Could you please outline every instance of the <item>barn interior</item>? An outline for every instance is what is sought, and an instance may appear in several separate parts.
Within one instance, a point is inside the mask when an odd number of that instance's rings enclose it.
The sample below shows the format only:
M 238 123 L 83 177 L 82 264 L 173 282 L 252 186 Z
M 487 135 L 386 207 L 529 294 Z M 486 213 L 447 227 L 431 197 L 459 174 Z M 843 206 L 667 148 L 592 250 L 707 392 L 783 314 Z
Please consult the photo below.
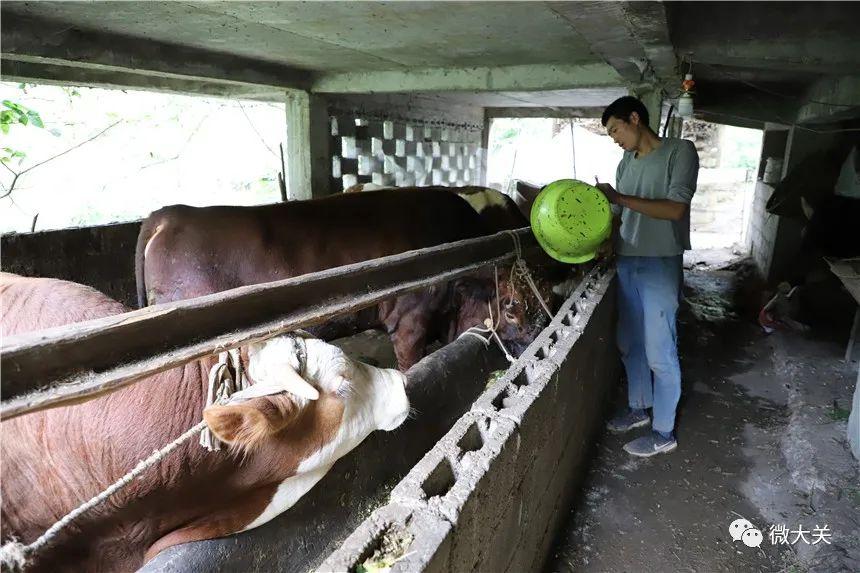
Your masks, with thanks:
M 150 91 L 284 104 L 284 201 L 302 201 L 336 195 L 351 186 L 486 186 L 491 123 L 498 118 L 596 119 L 615 98 L 632 93 L 646 103 L 656 132 L 679 137 L 695 121 L 762 131 L 741 242 L 730 262 L 696 250 L 688 252 L 679 342 L 684 379 L 678 452 L 640 463 L 626 459 L 619 438 L 603 431 L 605 420 L 622 399 L 621 369 L 614 343 L 615 287 L 612 264 L 585 264 L 559 315 L 526 353 L 533 362 L 488 384 L 488 377 L 509 367 L 501 352 L 468 336 L 438 350 L 409 370 L 410 397 L 420 413 L 397 433 L 372 435 L 287 513 L 250 532 L 171 548 L 145 564 L 145 571 L 238 570 L 367 570 L 372 565 L 400 571 L 509 571 L 700 570 L 823 571 L 860 570 L 860 399 L 856 339 L 860 327 L 857 218 L 860 127 L 860 4 L 838 2 L 24 2 L 11 0 L 0 5 L 2 82 Z M 134 252 L 141 221 L 2 235 L 2 270 L 28 276 L 55 277 L 91 286 L 135 308 Z M 791 529 L 828 526 L 826 540 L 782 543 L 767 534 L 780 524 Z M 390 351 L 376 334 L 341 342 L 359 356 L 390 361 Z M 748 519 L 765 533 L 756 550 L 733 540 L 727 527 L 737 516 Z M 690 72 L 695 80 L 691 110 L 681 115 L 682 79 Z M 2 343 L 3 371 L 22 349 L 13 336 Z M 482 253 L 485 261 L 512 248 L 503 237 Z M 380 273 L 378 287 L 419 276 Z M 400 548 L 383 560 L 377 554 L 396 537 Z M 15 398 L 4 383 L 4 404 Z

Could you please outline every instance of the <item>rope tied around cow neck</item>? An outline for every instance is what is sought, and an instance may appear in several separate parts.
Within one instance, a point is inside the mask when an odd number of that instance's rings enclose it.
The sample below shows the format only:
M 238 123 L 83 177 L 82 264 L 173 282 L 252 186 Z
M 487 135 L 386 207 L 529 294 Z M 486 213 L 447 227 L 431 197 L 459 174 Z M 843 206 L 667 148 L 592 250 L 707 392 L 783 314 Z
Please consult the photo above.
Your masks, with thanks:
M 131 470 L 100 493 L 71 511 L 54 524 L 32 543 L 26 545 L 13 538 L 0 547 L 0 572 L 18 573 L 23 572 L 29 559 L 53 539 L 77 517 L 101 503 L 172 452 L 180 445 L 198 433 L 201 433 L 200 444 L 209 451 L 220 450 L 220 441 L 212 434 L 204 419 L 178 437 L 140 462 Z M 210 369 L 207 398 L 204 409 L 216 403 L 227 403 L 232 395 L 248 387 L 248 380 L 241 363 L 239 349 L 233 349 L 219 354 L 219 361 Z M 304 339 L 312 336 L 305 331 L 297 330 L 292 333 L 299 364 L 299 374 L 304 377 L 307 363 L 307 347 Z M 208 436 L 204 443 L 203 432 L 207 432 Z
M 233 394 L 248 387 L 248 382 L 242 366 L 239 349 L 233 349 L 220 353 L 218 362 L 209 371 L 207 396 L 203 410 L 214 404 L 225 402 Z M 222 443 L 212 432 L 210 428 L 206 427 L 200 432 L 199 444 L 208 451 L 220 451 Z
M 517 277 L 525 281 L 532 291 L 548 317 L 552 320 L 553 314 L 540 292 L 522 255 L 522 249 L 520 239 L 518 235 L 513 231 L 508 230 L 504 231 L 511 236 L 514 246 L 516 257 L 511 270 L 511 283 L 514 284 Z
M 497 311 L 495 321 L 493 314 L 491 301 L 487 301 L 489 316 L 484 322 L 486 328 L 482 328 L 475 326 L 468 329 L 461 334 L 458 338 L 468 335 L 475 337 L 482 341 L 486 347 L 489 345 L 489 338 L 485 338 L 481 334 L 490 333 L 490 337 L 495 341 L 504 354 L 507 360 L 511 363 L 516 362 L 516 358 L 510 354 L 498 334 L 497 331 L 501 318 L 498 282 L 498 268 L 494 265 L 496 300 Z
M 482 341 L 486 347 L 490 344 L 490 339 L 494 340 L 509 362 L 513 364 L 516 360 L 507 349 L 497 332 L 502 316 L 500 305 L 498 267 L 494 265 L 496 311 L 496 317 L 494 318 L 491 302 L 487 302 L 489 318 L 484 321 L 485 328 L 474 326 L 463 332 L 460 337 L 468 335 L 475 337 Z M 523 279 L 530 288 L 541 305 L 543 310 L 552 321 L 553 315 L 548 305 L 541 295 L 522 255 L 521 243 L 518 235 L 511 229 L 503 231 L 511 236 L 514 246 L 514 250 L 516 257 L 511 269 L 510 281 L 513 289 L 517 278 Z M 491 337 L 487 338 L 481 335 L 489 333 Z

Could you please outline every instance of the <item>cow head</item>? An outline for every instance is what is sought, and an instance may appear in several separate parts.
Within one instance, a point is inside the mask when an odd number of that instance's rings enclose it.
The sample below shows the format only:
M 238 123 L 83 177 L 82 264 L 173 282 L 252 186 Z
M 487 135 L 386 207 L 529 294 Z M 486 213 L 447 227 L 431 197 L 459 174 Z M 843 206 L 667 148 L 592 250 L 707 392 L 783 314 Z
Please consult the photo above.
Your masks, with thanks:
M 248 527 L 256 527 L 288 508 L 318 480 L 334 462 L 354 448 L 374 430 L 394 430 L 404 422 L 410 410 L 405 390 L 405 376 L 396 370 L 373 367 L 350 359 L 341 349 L 317 339 L 278 337 L 250 346 L 248 353 L 248 375 L 253 384 L 246 390 L 234 394 L 226 404 L 209 406 L 204 412 L 204 418 L 214 435 L 237 451 L 265 466 L 266 479 L 271 483 L 281 481 L 278 492 L 269 508 Z
M 536 296 L 526 282 L 512 273 L 510 267 L 498 269 L 498 292 L 496 288 L 495 270 L 490 269 L 488 273 L 482 272 L 478 278 L 461 279 L 457 284 L 458 304 L 457 335 L 473 326 L 482 326 L 492 310 L 497 332 L 511 354 L 518 357 L 549 322 L 549 318 L 546 314 Z M 553 309 L 553 298 L 550 283 L 537 273 L 533 273 L 533 278 L 544 301 Z
M 541 303 L 535 294 L 525 281 L 508 272 L 506 277 L 499 280 L 499 306 L 501 317 L 497 331 L 502 340 L 509 342 L 509 350 L 518 357 L 537 336 L 549 322 L 550 318 L 544 310 Z M 535 273 L 533 279 L 543 300 L 550 306 L 550 311 L 554 310 L 552 292 L 550 283 Z

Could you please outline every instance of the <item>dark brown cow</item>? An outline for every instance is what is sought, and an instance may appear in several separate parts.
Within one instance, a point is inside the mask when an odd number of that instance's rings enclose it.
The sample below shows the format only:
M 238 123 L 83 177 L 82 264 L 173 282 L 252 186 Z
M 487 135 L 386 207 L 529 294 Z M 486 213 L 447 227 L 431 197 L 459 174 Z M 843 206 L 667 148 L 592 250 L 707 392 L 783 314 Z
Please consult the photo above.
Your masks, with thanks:
M 203 415 L 215 435 L 231 445 L 229 449 L 211 452 L 200 447 L 195 436 L 104 502 L 79 517 L 30 560 L 26 571 L 133 571 L 165 548 L 181 543 L 223 536 L 257 527 L 286 510 L 321 478 L 336 460 L 357 445 L 374 429 L 394 430 L 409 414 L 402 373 L 372 367 L 350 360 L 339 349 L 320 340 L 277 337 L 241 351 L 252 384 L 243 398 L 204 410 L 209 370 L 216 360 L 208 357 L 148 378 L 106 396 L 78 405 L 29 414 L 2 423 L 2 518 L 4 543 L 14 537 L 28 545 L 60 518 L 107 487 L 142 460 L 198 423 Z M 4 311 L 0 325 L 5 336 L 121 313 L 128 309 L 89 287 L 53 279 L 28 279 L 0 272 L 0 298 Z M 276 393 L 262 396 L 258 388 L 274 389 Z M 300 366 L 298 356 L 305 356 L 305 364 Z
M 250 207 L 219 207 L 197 208 L 175 205 L 155 212 L 143 223 L 138 240 L 136 266 L 140 305 L 186 299 L 242 286 L 278 280 L 334 267 L 492 233 L 483 220 L 464 200 L 442 189 L 426 189 L 411 194 L 396 190 L 341 194 L 323 199 Z M 491 301 L 504 310 L 499 327 L 500 336 L 518 353 L 534 338 L 545 320 L 533 295 L 511 284 L 509 269 L 500 271 L 498 301 L 492 269 L 486 272 L 405 295 L 312 331 L 326 340 L 381 325 L 390 333 L 400 369 L 406 370 L 424 355 L 427 342 L 436 338 L 448 342 L 470 327 L 482 324 L 488 316 L 487 303 Z
M 515 180 L 514 185 L 514 201 L 526 218 L 530 220 L 531 209 L 536 199 L 543 187 L 534 185 L 520 180 Z

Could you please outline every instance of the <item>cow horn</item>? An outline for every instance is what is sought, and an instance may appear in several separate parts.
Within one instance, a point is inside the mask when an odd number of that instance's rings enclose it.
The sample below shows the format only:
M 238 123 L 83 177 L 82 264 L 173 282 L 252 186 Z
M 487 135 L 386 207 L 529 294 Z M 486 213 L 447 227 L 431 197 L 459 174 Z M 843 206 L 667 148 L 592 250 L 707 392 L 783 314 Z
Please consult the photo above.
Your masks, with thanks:
M 317 400 L 319 397 L 319 391 L 310 384 L 303 378 L 289 365 L 284 365 L 284 377 L 282 381 L 284 389 L 298 396 L 311 400 Z

